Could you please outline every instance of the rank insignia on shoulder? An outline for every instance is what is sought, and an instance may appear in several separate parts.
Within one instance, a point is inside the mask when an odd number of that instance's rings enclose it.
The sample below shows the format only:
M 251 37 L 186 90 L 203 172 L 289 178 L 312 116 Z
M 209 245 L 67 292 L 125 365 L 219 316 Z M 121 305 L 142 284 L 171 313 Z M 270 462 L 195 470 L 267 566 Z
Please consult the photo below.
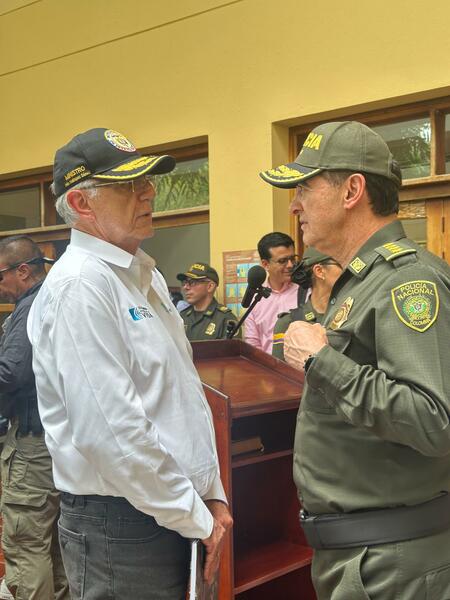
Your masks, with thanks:
M 392 289 L 391 293 L 393 305 L 398 318 L 406 325 L 412 329 L 419 332 L 425 332 L 436 321 L 439 310 L 439 297 L 437 287 L 435 283 L 423 280 L 416 280 L 404 283 Z
M 206 329 L 205 332 L 206 335 L 213 335 L 215 331 L 216 327 L 216 324 L 214 323 L 209 323 L 209 324 Z
M 351 269 L 354 273 L 359 274 L 366 266 L 366 264 L 363 260 L 358 257 L 356 257 L 349 265 L 350 271 Z
M 417 249 L 410 247 L 407 243 L 400 241 L 394 242 L 387 243 L 375 249 L 375 251 L 384 258 L 388 262 L 398 257 L 410 254 L 417 254 Z
M 330 329 L 335 330 L 340 329 L 343 324 L 347 321 L 348 317 L 354 302 L 354 300 L 352 297 L 348 297 L 337 311 L 334 316 L 334 317 L 329 326 Z
M 220 306 L 219 309 L 220 311 L 226 313 L 224 312 L 228 312 L 231 310 L 228 307 L 224 306 Z
M 315 314 L 313 312 L 309 312 L 304 314 L 305 318 L 306 321 L 310 321 L 315 319 Z

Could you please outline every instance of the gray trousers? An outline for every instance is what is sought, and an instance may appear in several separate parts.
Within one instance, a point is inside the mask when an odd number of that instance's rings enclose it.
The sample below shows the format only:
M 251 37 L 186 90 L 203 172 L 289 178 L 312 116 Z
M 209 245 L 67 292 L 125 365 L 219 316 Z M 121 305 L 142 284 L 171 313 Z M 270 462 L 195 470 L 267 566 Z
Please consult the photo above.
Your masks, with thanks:
M 450 529 L 433 536 L 408 541 L 361 548 L 334 550 L 320 550 L 315 552 L 312 571 L 313 581 L 318 600 L 450 600 Z
M 124 499 L 98 496 L 73 496 L 62 492 L 61 497 L 61 514 L 59 524 L 59 536 L 63 560 L 69 582 L 72 600 L 181 600 L 185 598 L 189 573 L 189 542 L 177 533 L 159 526 L 153 518 L 137 510 Z

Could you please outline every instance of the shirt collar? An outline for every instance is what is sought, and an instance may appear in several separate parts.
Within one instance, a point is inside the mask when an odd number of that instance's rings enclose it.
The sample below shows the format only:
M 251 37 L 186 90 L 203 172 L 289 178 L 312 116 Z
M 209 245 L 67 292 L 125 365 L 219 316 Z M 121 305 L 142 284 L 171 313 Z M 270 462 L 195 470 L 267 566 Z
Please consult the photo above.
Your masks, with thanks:
M 278 290 L 271 288 L 269 280 L 269 276 L 267 276 L 264 285 L 265 287 L 269 287 L 272 291 L 273 293 L 278 294 L 284 293 L 285 291 L 294 285 L 298 285 L 291 282 L 287 282 L 283 284 L 282 288 Z
M 358 251 L 356 255 L 352 258 L 347 266 L 347 270 L 357 277 L 363 279 L 369 271 L 371 266 L 379 256 L 375 249 L 389 242 L 396 241 L 406 237 L 404 229 L 400 221 L 397 220 L 383 227 L 373 234 Z
M 16 301 L 16 306 L 24 299 L 29 296 L 35 293 L 39 290 L 43 283 L 43 278 L 42 280 L 38 282 L 35 284 L 20 296 Z
M 155 260 L 139 248 L 134 256 L 131 254 L 115 245 L 96 237 L 76 229 L 72 229 L 71 236 L 71 246 L 78 248 L 101 259 L 108 263 L 124 268 L 130 268 L 132 263 L 141 265 L 142 264 L 147 265 L 152 270 L 155 265 Z

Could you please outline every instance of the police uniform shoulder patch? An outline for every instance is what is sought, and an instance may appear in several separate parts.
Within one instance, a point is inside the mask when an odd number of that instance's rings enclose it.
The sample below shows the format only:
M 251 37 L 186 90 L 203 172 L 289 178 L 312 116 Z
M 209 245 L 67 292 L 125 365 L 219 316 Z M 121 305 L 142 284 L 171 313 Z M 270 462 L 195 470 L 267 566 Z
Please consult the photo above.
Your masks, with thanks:
M 209 323 L 205 331 L 205 334 L 208 335 L 213 335 L 215 331 L 216 327 L 216 324 L 212 322 L 210 323 Z
M 436 283 L 424 280 L 415 280 L 406 282 L 392 289 L 391 294 L 393 305 L 398 318 L 407 326 L 416 331 L 421 332 L 425 331 L 436 321 L 439 311 L 439 296 Z
M 306 313 L 305 314 L 304 316 L 306 321 L 311 321 L 315 319 L 315 315 L 314 312 L 311 311 Z
M 398 257 L 403 256 L 410 254 L 416 254 L 417 250 L 411 247 L 407 242 L 400 240 L 401 241 L 387 243 L 375 249 L 375 251 L 387 261 L 389 262 L 393 260 Z
M 224 313 L 231 312 L 231 311 L 232 310 L 227 307 L 223 305 L 222 305 L 218 307 L 220 311 Z

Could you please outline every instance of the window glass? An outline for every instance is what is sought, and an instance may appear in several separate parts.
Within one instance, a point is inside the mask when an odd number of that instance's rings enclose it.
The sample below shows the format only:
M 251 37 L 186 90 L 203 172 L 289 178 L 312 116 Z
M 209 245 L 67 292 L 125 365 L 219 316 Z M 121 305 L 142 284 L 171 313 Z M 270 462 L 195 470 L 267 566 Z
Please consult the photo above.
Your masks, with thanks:
M 40 227 L 40 193 L 39 186 L 30 187 L 3 191 L 0 192 L 0 231 L 15 230 L 36 227 Z
M 388 145 L 394 157 L 399 163 L 402 170 L 403 180 L 407 179 L 425 177 L 430 175 L 430 156 L 431 134 L 430 118 L 423 118 L 384 125 L 374 126 L 373 129 L 378 132 Z
M 447 114 L 445 118 L 445 173 L 450 173 L 450 114 Z
M 426 218 L 419 218 L 415 219 L 401 219 L 402 224 L 405 230 L 407 237 L 413 240 L 425 248 L 427 244 L 427 235 Z
M 155 212 L 162 211 L 185 209 L 209 204 L 209 171 L 208 158 L 206 157 L 179 162 L 173 172 L 157 178 L 157 195 L 155 201 Z

